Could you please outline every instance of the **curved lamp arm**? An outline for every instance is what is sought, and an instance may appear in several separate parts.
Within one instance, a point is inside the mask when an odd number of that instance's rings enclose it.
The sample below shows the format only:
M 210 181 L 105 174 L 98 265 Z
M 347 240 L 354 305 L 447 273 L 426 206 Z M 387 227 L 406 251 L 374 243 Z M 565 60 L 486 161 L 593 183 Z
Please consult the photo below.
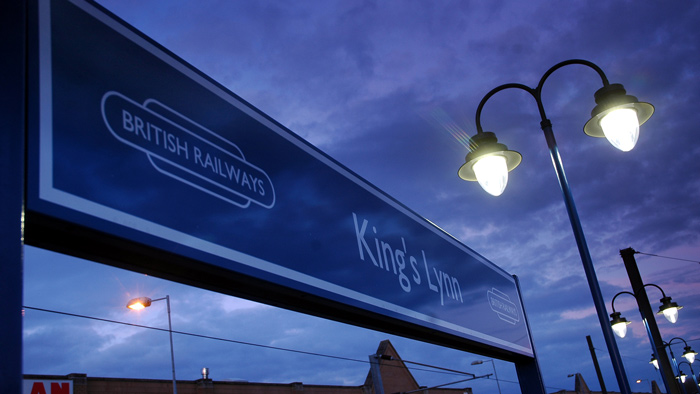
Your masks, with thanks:
M 696 356 L 698 353 L 691 348 L 683 338 L 678 337 L 674 337 L 668 342 L 666 346 L 668 346 L 670 351 L 672 352 L 670 346 L 673 341 L 677 339 L 683 341 L 684 345 L 684 351 L 682 355 L 687 361 L 689 363 L 693 363 L 695 360 Z
M 617 297 L 622 294 L 627 294 L 632 296 L 636 298 L 635 294 L 634 294 L 631 292 L 627 291 L 623 291 L 618 293 L 612 298 L 611 305 L 613 312 L 616 312 L 614 306 L 614 302 Z
M 483 133 L 483 129 L 480 120 L 483 107 L 488 99 L 500 91 L 512 88 L 524 90 L 532 95 L 536 100 L 541 119 L 544 122 L 547 118 L 541 98 L 542 89 L 547 78 L 555 71 L 565 66 L 576 64 L 584 65 L 589 67 L 596 71 L 601 78 L 604 87 L 609 86 L 609 81 L 601 68 L 592 62 L 580 59 L 572 59 L 558 63 L 545 72 L 535 89 L 529 87 L 525 85 L 517 83 L 510 83 L 501 85 L 493 89 L 483 97 L 477 109 L 475 121 L 477 129 L 477 133 Z
M 537 101 L 538 107 L 542 107 L 537 91 L 523 84 L 517 83 L 509 83 L 498 86 L 487 93 L 482 99 L 477 108 L 475 120 L 478 135 L 484 132 L 480 121 L 482 109 L 485 104 L 492 96 L 501 91 L 512 88 L 520 89 L 525 91 L 531 94 L 535 99 Z
M 653 284 L 646 284 L 642 287 L 653 286 L 660 290 L 662 294 L 662 298 L 660 299 L 661 305 L 659 310 L 656 314 L 663 314 L 670 323 L 676 323 L 678 319 L 678 310 L 682 309 L 683 307 L 672 301 L 672 298 L 667 296 L 661 287 L 652 283 Z
M 610 322 L 613 332 L 621 338 L 625 338 L 627 331 L 627 325 L 631 323 L 631 322 L 622 317 L 620 312 L 615 311 L 614 302 L 617 297 L 622 294 L 627 294 L 632 296 L 636 298 L 635 294 L 627 291 L 623 291 L 616 294 L 613 298 L 611 302 L 613 312 L 614 313 L 610 314 L 611 320 Z

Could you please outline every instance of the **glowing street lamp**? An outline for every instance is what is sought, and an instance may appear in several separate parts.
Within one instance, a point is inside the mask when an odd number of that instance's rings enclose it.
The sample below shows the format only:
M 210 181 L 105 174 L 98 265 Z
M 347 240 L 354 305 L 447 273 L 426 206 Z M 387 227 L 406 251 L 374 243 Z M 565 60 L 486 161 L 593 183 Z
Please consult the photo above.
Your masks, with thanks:
M 692 364 L 695 360 L 696 356 L 698 353 L 690 348 L 690 346 L 685 346 L 684 351 L 685 352 L 681 355 L 688 361 L 688 363 Z
M 621 316 L 621 312 L 616 312 L 614 306 L 614 302 L 617 297 L 622 294 L 632 295 L 637 300 L 637 295 L 627 291 L 623 291 L 616 294 L 613 298 L 611 302 L 613 313 L 610 315 L 611 319 L 610 324 L 613 330 L 618 337 L 623 338 L 625 337 L 627 330 L 627 325 L 631 323 Z M 662 288 L 654 284 L 646 284 L 641 287 L 652 286 L 657 288 L 661 291 L 663 296 L 660 300 L 661 304 L 658 314 L 664 314 L 668 321 L 672 323 L 676 323 L 678 319 L 678 310 L 683 308 L 676 303 L 671 301 L 671 297 L 666 296 Z
M 640 384 L 644 382 L 645 381 L 649 384 L 650 384 L 650 388 L 651 386 L 651 382 L 648 380 L 650 379 L 637 379 L 636 382 L 638 384 Z
M 465 158 L 465 162 L 458 171 L 460 178 L 469 181 L 476 181 L 490 194 L 497 196 L 503 192 L 507 184 L 509 171 L 514 169 L 520 164 L 522 157 L 520 153 L 510 150 L 503 144 L 498 142 L 494 132 L 484 132 L 480 120 L 482 110 L 487 100 L 500 91 L 513 88 L 524 90 L 534 97 L 541 117 L 540 124 L 545 136 L 556 174 L 562 190 L 565 203 L 595 306 L 621 393 L 630 393 L 631 391 L 611 327 L 608 323 L 608 316 L 583 231 L 564 170 L 552 129 L 552 123 L 546 116 L 541 97 L 541 92 L 545 81 L 553 72 L 565 66 L 576 64 L 587 66 L 597 72 L 604 86 L 595 93 L 596 106 L 591 113 L 591 118 L 584 127 L 584 131 L 587 135 L 595 137 L 605 137 L 616 147 L 624 151 L 632 149 L 637 141 L 639 125 L 645 123 L 654 112 L 654 107 L 648 103 L 639 102 L 636 97 L 628 95 L 621 84 L 610 84 L 602 69 L 591 62 L 574 58 L 557 64 L 547 71 L 534 89 L 520 83 L 512 83 L 501 85 L 491 90 L 481 101 L 476 112 L 476 122 L 477 134 L 472 138 L 473 148 Z M 624 110 L 621 114 L 617 110 Z
M 165 300 L 167 305 L 168 324 L 168 328 L 170 339 L 171 361 L 172 370 L 173 394 L 177 394 L 176 377 L 175 370 L 174 353 L 172 332 L 171 315 L 169 295 L 164 296 L 166 297 L 156 299 L 152 299 L 147 297 L 139 297 L 132 299 L 127 303 L 126 307 L 133 310 L 140 310 L 144 309 L 152 304 L 152 302 L 163 300 Z
M 614 332 L 618 337 L 623 338 L 626 336 L 627 331 L 627 327 L 631 322 L 627 321 L 626 318 L 622 317 L 620 312 L 613 312 L 610 316 L 612 317 L 611 326 Z
M 678 337 L 674 337 L 667 343 L 665 343 L 665 346 L 668 347 L 672 357 L 673 357 L 675 361 L 675 357 L 671 348 L 671 344 L 672 344 L 674 340 L 679 340 L 683 342 L 685 346 L 684 347 L 684 351 L 682 355 L 687 361 L 691 365 L 695 360 L 696 356 L 698 353 L 691 348 L 683 338 Z
M 682 309 L 682 306 L 680 306 L 676 303 L 671 301 L 671 297 L 666 297 L 665 295 L 660 301 L 662 304 L 657 314 L 663 314 L 668 321 L 672 323 L 676 323 L 678 318 L 678 310 Z
M 638 272 L 633 256 L 635 252 L 630 248 L 621 252 L 635 293 L 624 291 L 617 293 L 611 301 L 612 311 L 610 325 L 615 334 L 621 338 L 626 335 L 628 322 L 620 313 L 615 311 L 614 302 L 616 298 L 622 294 L 632 295 L 635 299 L 642 318 L 645 323 L 651 344 L 655 352 L 650 362 L 656 369 L 660 369 L 663 382 L 669 392 L 674 394 L 678 392 L 673 379 L 676 375 L 664 350 L 667 345 L 662 340 L 651 308 L 645 288 L 650 286 L 656 288 L 662 293 L 661 304 L 658 314 L 673 310 L 675 314 L 669 314 L 673 318 L 668 320 L 674 324 L 678 318 L 678 310 L 682 308 L 674 302 L 667 296 L 662 288 L 655 284 L 643 284 L 641 277 Z M 661 360 L 661 365 L 656 357 L 657 353 Z M 677 367 L 673 359 L 673 365 Z
M 134 310 L 141 310 L 151 305 L 152 301 L 150 298 L 146 297 L 139 297 L 137 298 L 131 299 L 127 305 L 127 308 Z
M 680 365 L 685 364 L 689 365 L 691 377 L 694 381 L 695 385 L 700 387 L 700 385 L 691 364 L 693 363 L 691 362 L 687 362 L 683 361 L 678 364 L 679 370 L 680 375 L 682 383 L 685 383 L 685 377 L 686 375 L 681 371 L 680 370 Z
M 540 97 L 544 81 L 554 70 L 569 64 L 583 64 L 594 68 L 602 77 L 604 86 L 594 94 L 596 105 L 591 114 L 591 119 L 584 125 L 584 133 L 593 137 L 605 137 L 615 147 L 623 151 L 630 151 L 636 144 L 639 134 L 639 126 L 646 122 L 654 112 L 654 108 L 651 104 L 638 101 L 636 97 L 628 95 L 621 84 L 609 84 L 606 77 L 598 67 L 589 62 L 581 60 L 570 60 L 552 67 L 544 76 L 535 90 L 520 84 L 505 84 L 494 89 L 482 99 L 477 111 L 477 134 L 471 139 L 475 148 L 466 156 L 465 163 L 459 170 L 459 175 L 463 180 L 478 181 L 484 190 L 495 196 L 501 195 L 507 185 L 508 173 L 520 164 L 522 157 L 520 153 L 508 149 L 506 145 L 499 143 L 493 132 L 484 132 L 480 123 L 480 114 L 485 102 L 496 92 L 510 88 L 517 88 L 525 90 L 534 96 L 537 101 L 542 117 L 542 128 L 551 127 L 551 123 L 545 116 Z
M 655 367 L 655 369 L 659 370 L 659 365 L 658 360 L 654 354 L 652 354 L 651 360 L 648 362 L 651 364 Z

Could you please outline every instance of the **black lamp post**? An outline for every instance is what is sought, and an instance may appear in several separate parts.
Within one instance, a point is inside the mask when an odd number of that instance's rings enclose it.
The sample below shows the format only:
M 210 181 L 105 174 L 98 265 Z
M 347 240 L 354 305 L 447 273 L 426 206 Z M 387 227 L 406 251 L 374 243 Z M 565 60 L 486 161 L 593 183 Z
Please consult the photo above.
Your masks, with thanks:
M 654 365 L 661 373 L 662 380 L 669 394 L 680 394 L 679 386 L 675 383 L 675 374 L 672 367 L 671 362 L 667 355 L 665 350 L 666 344 L 662 339 L 645 288 L 646 287 L 641 278 L 634 255 L 637 252 L 631 248 L 619 250 L 633 290 L 632 296 L 634 295 L 654 352 L 650 363 Z M 663 313 L 670 322 L 674 323 L 677 319 L 677 310 L 681 308 L 668 297 L 660 287 L 650 284 L 658 288 L 662 293 L 662 297 L 660 301 L 662 304 L 658 313 Z
M 614 302 L 617 297 L 623 294 L 632 295 L 636 300 L 650 340 L 653 349 L 657 348 L 652 331 L 649 327 L 648 316 L 642 310 L 640 299 L 642 296 L 642 290 L 649 285 L 655 287 L 662 292 L 661 305 L 657 314 L 663 314 L 669 322 L 676 323 L 678 318 L 678 310 L 683 308 L 676 303 L 671 301 L 671 297 L 666 296 L 662 288 L 654 284 L 641 285 L 641 287 L 636 294 L 626 291 L 619 292 L 612 298 L 611 305 L 613 312 L 610 316 L 611 318 L 610 324 L 614 332 L 618 337 L 622 338 L 626 337 L 627 327 L 630 323 L 626 318 L 622 317 L 620 312 L 615 311 Z M 670 394 L 672 391 L 671 386 L 673 386 L 673 373 L 669 374 L 669 368 L 662 368 L 662 374 L 663 382 Z M 659 365 L 658 360 L 652 355 L 651 363 L 659 370 Z M 698 353 L 687 353 L 694 361 L 694 354 Z M 644 299 L 648 300 L 646 292 L 643 292 Z M 673 361 L 675 366 L 675 358 Z M 688 358 L 689 362 L 692 359 Z
M 632 295 L 636 300 L 639 295 L 627 291 L 623 291 L 616 294 L 611 301 L 611 305 L 613 312 L 610 316 L 611 318 L 610 324 L 613 330 L 618 337 L 623 338 L 625 337 L 627 330 L 626 326 L 631 323 L 622 317 L 620 312 L 615 311 L 614 304 L 615 299 L 620 295 L 625 294 Z M 669 322 L 676 323 L 678 318 L 678 311 L 683 307 L 670 300 L 673 298 L 666 296 L 666 295 L 662 288 L 654 284 L 646 284 L 641 287 L 654 286 L 662 292 L 661 305 L 657 314 L 663 314 Z M 644 315 L 641 316 L 644 320 Z
M 584 60 L 575 59 L 558 63 L 547 71 L 534 89 L 518 83 L 512 83 L 501 85 L 493 89 L 481 100 L 476 113 L 477 134 L 472 138 L 474 149 L 465 157 L 465 163 L 459 170 L 459 175 L 463 180 L 476 181 L 489 193 L 498 197 L 503 191 L 507 183 L 508 172 L 518 166 L 522 158 L 519 152 L 509 150 L 504 144 L 499 143 L 494 133 L 483 131 L 480 120 L 482 108 L 488 99 L 500 91 L 512 88 L 524 90 L 535 98 L 541 118 L 540 124 L 545 136 L 555 170 L 563 195 L 565 203 L 602 330 L 621 392 L 626 394 L 631 392 L 622 361 L 611 329 L 607 319 L 607 312 L 582 228 L 553 133 L 551 121 L 546 116 L 541 97 L 541 92 L 545 81 L 553 72 L 565 66 L 576 64 L 587 66 L 597 72 L 604 86 L 595 93 L 596 105 L 592 112 L 592 117 L 584 127 L 584 132 L 588 135 L 596 137 L 606 137 L 616 148 L 626 151 L 632 149 L 637 141 L 639 126 L 648 120 L 655 110 L 650 103 L 639 102 L 636 97 L 628 95 L 621 84 L 610 84 L 603 71 L 594 63 Z
M 680 365 L 684 363 L 689 364 L 693 378 L 697 385 L 697 381 L 692 370 L 692 366 L 691 364 L 695 361 L 695 357 L 698 353 L 691 349 L 691 348 L 683 338 L 675 337 L 663 345 L 666 347 L 668 347 L 672 362 L 676 370 L 678 382 L 680 385 L 684 393 L 686 393 L 685 382 L 686 375 L 682 373 L 680 369 Z M 671 346 L 675 340 L 683 341 L 684 345 L 684 351 L 682 355 L 687 361 L 677 362 Z
M 683 361 L 678 364 L 679 368 L 679 375 L 683 373 L 680 369 L 680 365 L 685 364 L 689 366 L 691 374 L 691 376 L 695 384 L 695 390 L 699 392 L 700 392 L 700 384 L 699 386 L 698 380 L 692 367 L 692 362 L 687 361 Z M 681 382 L 683 385 L 685 389 L 685 382 Z

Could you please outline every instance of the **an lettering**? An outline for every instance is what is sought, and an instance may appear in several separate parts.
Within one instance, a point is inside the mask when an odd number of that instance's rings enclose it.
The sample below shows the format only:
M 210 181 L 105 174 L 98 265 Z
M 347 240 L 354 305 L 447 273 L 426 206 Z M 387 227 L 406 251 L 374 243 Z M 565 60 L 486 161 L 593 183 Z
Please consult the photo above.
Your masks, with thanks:
M 46 388 L 44 384 L 46 382 L 33 382 L 30 394 L 69 394 L 70 392 L 70 383 L 66 382 L 50 382 L 50 391 L 47 393 Z

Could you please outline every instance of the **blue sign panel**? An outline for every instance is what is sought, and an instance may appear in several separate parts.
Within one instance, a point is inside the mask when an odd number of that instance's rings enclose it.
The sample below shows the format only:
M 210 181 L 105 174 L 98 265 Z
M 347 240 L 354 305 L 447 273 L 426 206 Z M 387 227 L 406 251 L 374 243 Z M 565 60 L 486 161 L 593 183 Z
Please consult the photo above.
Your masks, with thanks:
M 513 277 L 321 152 L 267 116 L 130 27 L 112 18 L 92 3 L 77 1 L 39 2 L 37 53 L 31 57 L 38 80 L 36 125 L 30 135 L 28 210 L 192 259 L 205 264 L 327 300 L 531 358 L 533 351 L 516 284 Z

